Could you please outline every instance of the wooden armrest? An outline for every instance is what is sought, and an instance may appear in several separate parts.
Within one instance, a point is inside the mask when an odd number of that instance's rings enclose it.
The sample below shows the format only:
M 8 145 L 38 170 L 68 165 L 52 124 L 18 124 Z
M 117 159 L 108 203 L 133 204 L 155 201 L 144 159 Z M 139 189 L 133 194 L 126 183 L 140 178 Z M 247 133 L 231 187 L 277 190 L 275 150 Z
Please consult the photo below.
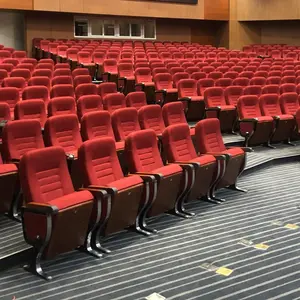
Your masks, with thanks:
M 23 212 L 29 212 L 33 213 L 49 215 L 49 214 L 54 215 L 58 213 L 59 209 L 55 206 L 44 203 L 39 203 L 31 202 L 24 206 L 22 208 Z

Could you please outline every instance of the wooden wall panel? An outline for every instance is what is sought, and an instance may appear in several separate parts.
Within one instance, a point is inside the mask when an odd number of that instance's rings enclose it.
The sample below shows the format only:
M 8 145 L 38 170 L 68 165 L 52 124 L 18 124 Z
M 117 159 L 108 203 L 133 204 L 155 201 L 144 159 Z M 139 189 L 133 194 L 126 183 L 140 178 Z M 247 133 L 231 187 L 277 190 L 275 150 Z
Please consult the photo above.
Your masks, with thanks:
M 205 0 L 204 3 L 204 19 L 207 20 L 228 20 L 229 18 L 229 0 L 213 0 L 215 1 L 209 0 Z
M 174 41 L 178 41 L 180 42 L 185 41 L 190 42 L 191 40 L 191 27 L 185 21 L 181 20 L 180 20 L 179 20 L 158 19 L 157 21 L 156 19 L 156 34 L 157 40 L 162 41 L 168 41 L 166 40 Z
M 33 3 L 34 10 L 43 11 L 55 11 L 59 12 L 60 10 L 60 0 L 33 0 L 34 5 Z
M 35 0 L 21 0 L 23 1 L 17 0 L 0 0 L 0 9 L 10 9 L 27 10 L 33 10 L 33 1 Z
M 241 21 L 256 20 L 285 20 L 300 19 L 300 0 L 239 0 L 238 3 L 237 19 Z

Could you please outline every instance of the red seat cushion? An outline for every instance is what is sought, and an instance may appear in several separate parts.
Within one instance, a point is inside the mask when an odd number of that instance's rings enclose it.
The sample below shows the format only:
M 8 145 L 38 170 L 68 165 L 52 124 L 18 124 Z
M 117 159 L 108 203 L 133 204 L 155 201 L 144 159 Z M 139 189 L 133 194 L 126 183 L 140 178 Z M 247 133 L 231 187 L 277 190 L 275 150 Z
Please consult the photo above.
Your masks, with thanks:
M 166 89 L 167 93 L 176 93 L 179 91 L 175 88 L 168 88 L 170 89 Z
M 132 187 L 136 185 L 144 183 L 140 176 L 136 175 L 132 175 L 132 176 L 125 177 L 121 179 L 114 181 L 105 185 L 105 186 L 109 187 L 113 187 L 117 189 L 119 191 Z
M 279 115 L 281 121 L 282 120 L 293 120 L 294 118 L 294 116 L 293 115 L 285 114 L 281 114 L 283 115 Z
M 191 101 L 204 101 L 204 97 L 202 96 L 192 96 L 191 99 Z
M 154 82 L 145 82 L 144 85 L 147 86 L 155 86 Z
M 1 164 L 0 167 L 0 174 L 3 174 L 12 172 L 16 172 L 17 170 L 17 168 L 15 164 Z
M 120 141 L 115 143 L 116 149 L 117 150 L 124 150 L 125 144 L 125 142 L 124 141 Z
M 258 120 L 258 122 L 273 122 L 273 118 L 268 116 L 259 116 L 261 117 L 256 117 Z
M 220 106 L 221 110 L 236 110 L 236 107 L 232 105 L 223 105 L 225 106 Z
M 87 190 L 85 191 L 81 191 L 72 193 L 55 199 L 47 202 L 47 204 L 55 206 L 60 210 L 64 209 L 81 204 L 82 203 L 93 200 L 93 198 L 92 194 L 88 191 Z
M 191 128 L 190 129 L 190 134 L 191 136 L 195 135 L 195 127 Z
M 243 155 L 245 154 L 243 150 L 242 149 L 238 147 L 233 147 L 235 148 L 231 148 L 221 152 L 222 153 L 226 154 L 230 154 L 232 156 Z
M 153 170 L 149 173 L 157 174 L 158 173 L 163 175 L 164 177 L 176 174 L 176 173 L 180 173 L 182 172 L 182 168 L 179 165 L 175 164 L 170 164 Z
M 215 157 L 212 155 L 207 155 L 205 154 L 191 160 L 191 162 L 198 162 L 201 164 L 199 165 L 204 165 L 212 163 L 215 163 L 216 161 Z

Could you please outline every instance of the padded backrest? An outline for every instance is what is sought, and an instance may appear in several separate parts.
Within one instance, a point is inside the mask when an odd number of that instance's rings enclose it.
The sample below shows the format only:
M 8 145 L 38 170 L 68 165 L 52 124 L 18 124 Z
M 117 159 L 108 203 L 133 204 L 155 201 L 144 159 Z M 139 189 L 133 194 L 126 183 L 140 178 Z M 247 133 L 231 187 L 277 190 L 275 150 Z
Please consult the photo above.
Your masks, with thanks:
M 73 85 L 67 84 L 61 84 L 59 85 L 53 86 L 50 92 L 51 99 L 52 98 L 57 97 L 61 97 L 68 96 L 73 97 L 75 96 L 74 91 Z
M 178 94 L 179 98 L 197 96 L 197 81 L 193 79 L 181 79 L 177 84 L 178 90 Z
M 32 74 L 32 77 L 39 76 L 44 76 L 50 78 L 52 77 L 52 71 L 48 69 L 35 69 Z
M 285 76 L 281 78 L 281 84 L 288 83 L 294 83 L 295 85 L 296 81 L 296 77 L 294 76 Z
M 189 74 L 185 72 L 177 72 L 179 73 L 175 73 L 173 76 L 173 81 L 175 86 L 177 86 L 178 82 L 183 79 L 189 79 Z
M 9 106 L 11 111 L 13 111 L 15 106 L 20 100 L 19 92 L 17 88 L 13 87 L 5 87 L 0 89 L 0 103 L 2 102 L 6 102 Z
M 133 64 L 131 63 L 119 63 L 118 66 L 118 72 L 120 77 L 133 77 L 134 75 L 134 71 Z
M 38 120 L 40 123 L 41 127 L 44 127 L 44 125 L 47 119 L 47 116 L 45 107 L 45 103 L 43 100 L 39 99 L 34 99 L 36 100 L 25 101 L 21 101 L 16 104 L 14 111 L 14 115 L 16 120 L 28 119 L 33 120 Z
M 107 94 L 116 93 L 117 93 L 117 87 L 116 83 L 112 82 L 104 82 L 106 83 L 101 83 L 98 87 L 98 93 L 101 97 L 103 99 Z
M 182 162 L 191 160 L 197 157 L 197 156 L 190 133 L 190 129 L 188 124 L 175 124 L 177 125 L 172 125 L 166 128 L 163 133 L 162 136 L 163 145 L 167 155 L 168 161 L 172 163 L 173 162 L 180 161 Z
M 280 105 L 281 109 L 284 114 L 290 114 L 295 115 L 297 110 L 299 107 L 299 101 L 298 94 L 293 92 L 291 93 L 284 93 L 279 97 Z
M 208 119 L 202 120 L 197 123 L 195 129 L 196 143 L 200 153 L 217 152 L 221 152 L 226 150 L 222 137 L 220 127 L 220 123 L 218 119 L 214 118 L 210 118 Z
M 158 143 L 157 138 L 155 132 L 151 129 L 147 129 L 145 130 L 137 131 L 132 133 L 127 136 L 125 143 L 125 149 L 128 160 L 129 171 L 133 173 L 136 172 L 150 172 L 158 168 L 163 167 L 163 164 L 158 147 Z
M 126 106 L 126 103 L 124 94 L 118 93 L 115 93 L 111 94 L 107 94 L 103 99 L 103 108 L 111 113 L 118 109 L 127 107 Z
M 183 102 L 170 102 L 172 103 L 168 103 L 163 106 L 162 111 L 163 119 L 166 126 L 167 126 L 180 123 L 185 123 L 187 122 L 184 114 L 184 107 L 182 103 Z
M 16 88 L 21 90 L 25 88 L 26 86 L 26 80 L 22 77 L 7 77 L 9 78 L 4 78 L 3 82 L 3 86 L 6 87 L 16 87 Z
M 42 76 L 38 76 L 34 77 L 31 77 L 28 82 L 28 86 L 45 86 L 49 91 L 50 87 L 50 79 L 48 77 Z
M 11 120 L 11 115 L 10 108 L 8 104 L 9 103 L 4 102 L 0 102 L 0 121 L 6 120 L 9 121 Z
M 162 115 L 162 111 L 161 106 L 153 104 L 155 105 L 151 105 L 143 106 L 138 112 L 138 116 L 140 125 L 142 129 L 153 129 L 157 135 L 161 135 L 165 127 L 164 121 Z
M 202 78 L 204 79 L 200 79 L 197 83 L 197 91 L 199 95 L 204 95 L 205 90 L 210 87 L 213 87 L 214 85 L 214 80 L 210 78 Z
M 136 109 L 132 107 L 128 107 L 126 108 L 118 109 L 113 112 L 111 116 L 112 121 L 112 125 L 116 140 L 117 141 L 125 140 L 128 135 L 132 132 L 140 130 L 140 126 L 138 120 L 138 113 Z
M 297 92 L 297 89 L 296 84 L 290 83 L 285 83 L 281 85 L 280 86 L 280 94 L 286 93 Z
M 48 106 L 48 115 L 51 116 L 66 114 L 76 114 L 76 106 L 75 101 L 73 97 L 65 96 L 67 97 L 61 97 L 53 98 L 49 101 Z
M 190 77 L 190 78 L 195 80 L 197 81 L 201 79 L 206 78 L 206 73 L 202 72 L 195 72 L 191 74 Z
M 70 69 L 64 68 L 60 68 L 62 69 L 56 69 L 53 73 L 53 77 L 62 76 L 68 76 L 72 77 L 72 74 Z
M 257 85 L 251 85 L 244 88 L 244 95 L 255 95 L 260 96 L 262 92 L 262 90 L 261 86 Z
M 117 60 L 115 59 L 105 59 L 103 62 L 103 66 L 104 72 L 108 72 L 113 74 L 117 74 L 118 73 L 117 64 Z
M 132 92 L 127 94 L 126 99 L 125 97 L 126 105 L 129 107 L 133 107 L 137 109 L 138 110 L 142 107 L 147 105 L 146 95 L 145 93 L 141 91 L 136 91 L 138 92 Z
M 43 102 L 47 102 L 49 99 L 49 92 L 46 86 L 28 86 L 23 90 L 22 99 L 25 100 L 39 99 L 45 101 Z
M 115 143 L 114 139 L 110 137 L 103 137 L 84 142 L 80 148 L 79 147 L 78 155 L 80 167 L 83 174 L 84 181 L 84 185 L 87 186 L 92 185 L 105 186 L 105 185 L 120 179 L 124 177 L 121 169 L 116 150 Z
M 270 85 L 265 85 L 262 89 L 262 94 L 279 94 L 280 89 L 279 85 L 275 84 L 268 84 Z
M 204 92 L 204 100 L 207 108 L 208 107 L 214 107 L 227 105 L 225 99 L 223 88 L 219 87 L 209 87 L 211 88 L 207 88 Z
M 89 72 L 90 71 L 86 68 L 77 68 L 73 70 L 72 73 L 72 77 L 75 78 L 76 76 L 83 75 L 90 75 Z
M 82 140 L 80 135 L 78 119 L 75 114 L 70 114 L 68 115 L 63 115 L 53 116 L 48 119 L 45 125 L 44 136 L 46 146 L 59 146 L 63 147 L 66 153 L 75 154 L 82 143 Z
M 36 149 L 43 148 L 44 144 L 41 129 L 41 123 L 37 120 L 18 120 L 7 123 L 3 130 L 2 138 L 3 144 L 3 157 L 6 162 L 10 162 L 14 159 L 18 160 L 27 152 L 31 150 Z
M 282 114 L 280 107 L 279 100 L 279 95 L 277 94 L 265 94 L 260 96 L 259 101 L 260 106 L 262 114 L 265 116 L 277 116 Z
M 261 113 L 259 105 L 259 99 L 257 95 L 247 95 L 245 96 L 241 96 L 238 101 L 237 104 L 237 109 L 239 116 L 240 119 L 255 118 L 261 116 Z
M 61 75 L 63 76 L 56 76 L 52 78 L 51 82 L 52 86 L 58 85 L 61 84 L 71 84 L 71 85 L 73 84 L 73 80 L 71 76 L 65 75 Z
M 92 111 L 85 114 L 84 114 L 81 120 L 81 132 L 83 140 L 95 139 L 96 138 L 108 136 L 114 139 L 112 140 L 116 140 L 115 139 L 113 131 L 111 124 L 111 118 L 109 112 L 105 111 Z
M 262 86 L 266 84 L 266 78 L 264 77 L 253 77 L 252 79 L 251 77 L 249 84 L 252 85 L 258 85 Z
M 91 83 L 81 83 L 83 84 L 79 84 L 75 89 L 76 100 L 77 98 L 78 100 L 81 96 L 86 95 L 97 95 L 98 93 L 97 86 L 95 84 Z
M 224 94 L 226 101 L 228 105 L 235 105 L 236 107 L 237 102 L 239 98 L 239 97 L 243 95 L 243 87 L 239 86 L 229 86 L 224 90 Z
M 137 68 L 135 71 L 135 75 L 136 83 L 141 83 L 152 82 L 151 68 Z
M 173 88 L 173 83 L 171 74 L 167 73 L 159 73 L 155 75 L 153 79 L 154 79 L 155 85 L 156 90 L 160 90 L 169 89 Z
M 88 84 L 92 83 L 92 79 L 90 75 L 79 75 L 75 77 L 74 77 L 73 81 L 75 89 L 78 85 L 83 84 Z
M 245 77 L 239 77 L 233 80 L 233 85 L 238 86 L 244 86 L 244 87 L 249 85 L 249 79 Z
M 74 192 L 74 189 L 68 170 L 65 154 L 62 148 L 58 147 L 49 148 L 34 150 L 26 153 L 21 159 L 19 168 L 21 184 L 25 200 L 27 202 L 48 203 L 47 202 L 71 193 Z
M 98 95 L 84 95 L 79 98 L 77 102 L 77 112 L 79 120 L 81 120 L 82 116 L 86 113 L 93 111 L 102 110 L 103 108 L 102 100 L 100 96 Z

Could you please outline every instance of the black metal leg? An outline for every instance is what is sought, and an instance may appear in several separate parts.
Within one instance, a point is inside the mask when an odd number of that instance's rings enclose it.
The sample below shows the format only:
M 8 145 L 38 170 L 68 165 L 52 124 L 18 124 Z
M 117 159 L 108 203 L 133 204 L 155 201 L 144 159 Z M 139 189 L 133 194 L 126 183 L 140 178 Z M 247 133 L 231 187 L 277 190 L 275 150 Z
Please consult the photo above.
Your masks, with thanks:
M 218 201 L 214 199 L 213 199 L 208 195 L 205 196 L 200 198 L 202 200 L 206 202 L 212 203 L 215 204 L 219 204 L 223 203 Z
M 297 145 L 293 143 L 289 140 L 291 139 L 289 139 L 284 142 L 284 143 L 291 146 L 295 146 Z
M 41 252 L 37 252 L 37 250 L 31 262 L 29 265 L 24 265 L 24 270 L 25 270 L 46 280 L 52 280 L 52 276 L 47 275 L 43 270 L 41 266 Z
M 90 231 L 87 237 L 85 244 L 83 246 L 79 247 L 79 250 L 83 252 L 87 253 L 97 258 L 101 258 L 102 256 L 102 254 L 97 251 L 98 250 L 93 249 L 92 244 L 92 231 Z
M 270 142 L 269 140 L 266 144 L 266 147 L 273 149 L 276 149 L 276 147 L 270 144 Z
M 229 186 L 226 188 L 233 190 L 235 190 L 241 192 L 247 193 L 248 191 L 245 189 L 240 188 L 235 184 L 233 184 Z

